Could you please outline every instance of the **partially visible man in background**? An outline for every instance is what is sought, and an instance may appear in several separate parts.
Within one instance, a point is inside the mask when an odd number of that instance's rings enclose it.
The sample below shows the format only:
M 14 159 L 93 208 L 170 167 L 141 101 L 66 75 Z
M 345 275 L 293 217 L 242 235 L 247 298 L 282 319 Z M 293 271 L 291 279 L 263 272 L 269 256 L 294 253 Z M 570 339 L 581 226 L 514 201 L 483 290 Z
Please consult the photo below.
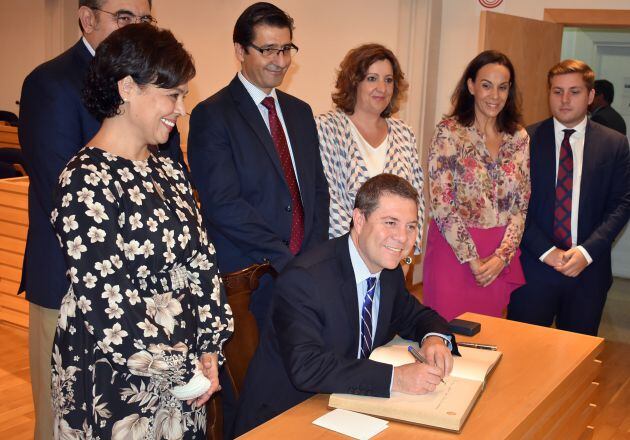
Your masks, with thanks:
M 594 81 L 594 87 L 595 93 L 593 101 L 589 106 L 591 120 L 617 131 L 624 135 L 627 135 L 625 120 L 611 105 L 614 99 L 614 86 L 610 81 L 603 79 Z

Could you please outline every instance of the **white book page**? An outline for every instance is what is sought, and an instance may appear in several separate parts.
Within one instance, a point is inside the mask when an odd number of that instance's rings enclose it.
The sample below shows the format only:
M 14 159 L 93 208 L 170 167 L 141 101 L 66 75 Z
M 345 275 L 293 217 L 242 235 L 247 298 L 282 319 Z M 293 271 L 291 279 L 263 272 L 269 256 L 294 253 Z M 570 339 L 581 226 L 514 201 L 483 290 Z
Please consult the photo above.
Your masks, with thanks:
M 451 376 L 480 381 L 484 382 L 487 375 L 500 358 L 502 353 L 498 351 L 477 349 L 466 347 L 458 347 L 462 357 L 454 356 L 454 364 Z M 419 344 L 411 341 L 407 341 L 397 337 L 391 341 L 388 345 L 376 348 L 369 357 L 372 360 L 397 366 L 415 362 L 415 358 L 408 351 L 408 346 L 410 345 L 417 349 Z

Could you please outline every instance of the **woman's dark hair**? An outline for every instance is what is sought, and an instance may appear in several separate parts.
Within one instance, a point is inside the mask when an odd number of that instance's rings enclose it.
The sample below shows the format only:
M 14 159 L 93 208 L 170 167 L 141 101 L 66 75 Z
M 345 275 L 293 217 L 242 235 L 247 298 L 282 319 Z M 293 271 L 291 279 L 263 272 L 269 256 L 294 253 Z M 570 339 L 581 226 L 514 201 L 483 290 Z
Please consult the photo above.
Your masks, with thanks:
M 388 117 L 398 111 L 400 102 L 408 86 L 399 63 L 392 51 L 379 44 L 364 44 L 349 51 L 341 62 L 337 75 L 336 90 L 332 95 L 332 99 L 337 108 L 349 115 L 353 115 L 356 102 L 356 97 L 358 84 L 365 79 L 369 67 L 377 61 L 388 60 L 392 65 L 394 84 L 394 88 L 391 100 L 386 109 L 381 113 L 380 117 Z
M 111 33 L 98 47 L 85 82 L 82 95 L 85 106 L 99 121 L 120 114 L 120 107 L 123 102 L 118 90 L 118 81 L 129 75 L 140 86 L 151 84 L 161 88 L 169 89 L 188 82 L 196 73 L 192 57 L 176 39 L 170 31 L 147 24 L 131 24 Z
M 452 112 L 447 116 L 454 117 L 460 123 L 465 126 L 472 126 L 475 121 L 475 113 L 474 96 L 469 92 L 467 82 L 470 78 L 474 83 L 479 70 L 486 65 L 491 64 L 498 64 L 506 67 L 510 74 L 510 83 L 507 100 L 504 107 L 498 115 L 497 120 L 497 127 L 499 131 L 508 133 L 512 136 L 521 124 L 522 118 L 514 68 L 508 57 L 503 53 L 493 50 L 486 50 L 477 55 L 467 66 L 454 91 L 451 98 L 452 108 Z
M 293 37 L 294 21 L 288 14 L 273 4 L 265 2 L 258 2 L 246 8 L 236 21 L 233 33 L 233 42 L 241 45 L 247 53 L 248 47 L 254 40 L 254 28 L 258 25 L 266 25 L 279 28 L 289 28 L 291 40 Z

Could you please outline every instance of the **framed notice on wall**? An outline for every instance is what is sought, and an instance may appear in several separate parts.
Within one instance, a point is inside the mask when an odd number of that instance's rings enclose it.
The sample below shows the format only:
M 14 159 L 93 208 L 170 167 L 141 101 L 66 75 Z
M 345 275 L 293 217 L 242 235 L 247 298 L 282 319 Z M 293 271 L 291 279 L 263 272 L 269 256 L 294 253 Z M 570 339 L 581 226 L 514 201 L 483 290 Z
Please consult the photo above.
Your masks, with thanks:
M 620 101 L 619 105 L 615 105 L 620 113 L 624 115 L 630 115 L 630 77 L 624 77 L 623 84 L 623 89 L 620 97 Z

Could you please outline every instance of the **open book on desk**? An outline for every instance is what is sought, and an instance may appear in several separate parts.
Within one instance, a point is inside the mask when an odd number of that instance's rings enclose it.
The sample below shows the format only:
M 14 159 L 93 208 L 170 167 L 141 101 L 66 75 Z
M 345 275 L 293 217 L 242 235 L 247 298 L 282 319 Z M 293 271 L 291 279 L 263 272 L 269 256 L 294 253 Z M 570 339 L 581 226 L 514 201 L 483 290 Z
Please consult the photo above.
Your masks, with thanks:
M 450 376 L 444 378 L 444 383 L 440 383 L 434 392 L 422 395 L 414 395 L 392 392 L 390 398 L 384 398 L 334 393 L 329 400 L 329 406 L 396 420 L 459 432 L 472 409 L 485 385 L 485 381 L 502 356 L 502 352 L 463 347 L 458 347 L 462 357 L 454 356 L 454 365 Z M 417 348 L 419 344 L 397 338 L 387 345 L 376 349 L 370 354 L 370 359 L 396 366 L 414 362 L 413 357 L 406 348 L 411 345 Z

